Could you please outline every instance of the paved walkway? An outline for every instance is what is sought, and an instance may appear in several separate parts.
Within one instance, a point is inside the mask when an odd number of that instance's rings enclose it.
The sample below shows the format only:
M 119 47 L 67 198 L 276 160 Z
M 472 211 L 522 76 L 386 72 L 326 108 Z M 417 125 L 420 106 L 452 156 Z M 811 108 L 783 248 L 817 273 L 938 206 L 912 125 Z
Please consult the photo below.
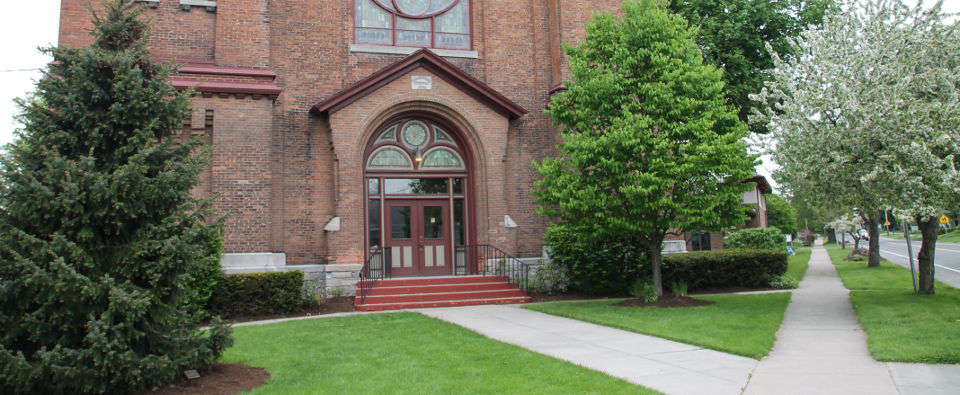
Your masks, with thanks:
M 740 394 L 758 360 L 705 349 L 695 346 L 528 310 L 513 306 L 471 306 L 467 307 L 415 310 L 422 313 L 472 330 L 491 338 L 564 360 L 669 394 Z
M 898 390 L 886 365 L 874 360 L 868 351 L 866 335 L 860 327 L 849 299 L 849 293 L 842 283 L 824 248 L 818 245 L 813 251 L 808 271 L 799 288 L 794 292 L 783 323 L 778 333 L 776 345 L 770 355 L 761 361 L 754 371 L 744 394 L 897 394 Z

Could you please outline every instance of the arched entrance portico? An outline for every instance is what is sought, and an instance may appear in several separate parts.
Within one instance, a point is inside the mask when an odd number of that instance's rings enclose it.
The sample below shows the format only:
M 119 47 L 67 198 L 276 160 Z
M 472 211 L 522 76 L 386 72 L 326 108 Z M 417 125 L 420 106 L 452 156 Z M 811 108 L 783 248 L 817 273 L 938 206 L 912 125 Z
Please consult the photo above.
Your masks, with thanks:
M 365 220 L 365 242 L 368 251 L 382 251 L 382 268 L 388 277 L 465 274 L 464 248 L 475 236 L 473 160 L 467 142 L 453 124 L 433 114 L 425 113 L 406 113 L 384 121 L 372 135 L 364 150 Z

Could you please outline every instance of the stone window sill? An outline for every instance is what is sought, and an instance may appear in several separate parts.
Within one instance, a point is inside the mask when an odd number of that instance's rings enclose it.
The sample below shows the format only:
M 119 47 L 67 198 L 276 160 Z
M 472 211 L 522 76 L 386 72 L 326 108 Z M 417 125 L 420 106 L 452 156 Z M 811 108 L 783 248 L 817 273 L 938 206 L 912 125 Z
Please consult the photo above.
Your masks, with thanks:
M 367 44 L 350 44 L 349 49 L 350 53 L 364 53 L 387 54 L 409 55 L 421 49 L 418 47 L 400 47 L 379 45 Z M 479 55 L 477 51 L 430 48 L 431 51 L 440 56 L 445 57 L 479 59 Z
M 211 0 L 179 0 L 180 5 L 181 9 L 189 11 L 193 6 L 202 7 L 206 7 L 207 11 L 214 12 L 217 7 L 217 1 Z

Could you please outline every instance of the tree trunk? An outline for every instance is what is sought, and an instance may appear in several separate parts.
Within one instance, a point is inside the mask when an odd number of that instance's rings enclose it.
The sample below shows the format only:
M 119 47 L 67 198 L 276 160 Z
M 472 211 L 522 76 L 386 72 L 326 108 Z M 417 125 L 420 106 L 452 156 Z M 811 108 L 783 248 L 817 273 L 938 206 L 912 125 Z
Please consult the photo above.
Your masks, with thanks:
M 840 232 L 840 243 L 841 249 L 846 249 L 846 232 Z
M 937 217 L 933 216 L 922 218 L 918 217 L 917 222 L 922 235 L 921 246 L 918 255 L 918 293 L 933 295 L 935 292 L 935 254 L 936 242 L 938 235 L 939 226 Z
M 652 285 L 656 292 L 657 300 L 659 300 L 663 293 L 661 270 L 662 252 L 662 246 L 663 242 L 662 239 L 658 242 L 652 242 L 648 247 L 648 251 L 652 272 Z
M 827 243 L 831 243 L 836 244 L 837 242 L 836 234 L 834 230 L 833 229 L 829 229 L 826 233 Z
M 866 218 L 866 222 L 869 227 L 868 231 L 869 241 L 868 267 L 880 267 L 879 239 L 880 235 L 879 228 L 879 220 L 878 213 L 874 211 Z

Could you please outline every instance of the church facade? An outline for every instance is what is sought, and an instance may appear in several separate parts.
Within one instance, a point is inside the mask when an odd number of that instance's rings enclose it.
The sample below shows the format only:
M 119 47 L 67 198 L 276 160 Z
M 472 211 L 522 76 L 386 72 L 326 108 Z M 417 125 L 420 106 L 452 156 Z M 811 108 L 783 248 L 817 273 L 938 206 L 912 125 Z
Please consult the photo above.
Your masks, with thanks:
M 145 5 L 151 29 L 150 47 L 154 58 L 179 65 L 170 82 L 179 89 L 193 89 L 192 116 L 183 131 L 206 140 L 213 150 L 211 167 L 204 174 L 198 193 L 214 199 L 216 209 L 226 217 L 224 266 L 235 271 L 280 270 L 292 267 L 325 273 L 329 281 L 355 282 L 356 274 L 374 249 L 388 254 L 388 270 L 395 276 L 453 275 L 457 252 L 469 245 L 489 245 L 516 257 L 540 257 L 547 220 L 539 215 L 530 190 L 536 175 L 531 162 L 555 154 L 559 134 L 543 110 L 568 73 L 561 46 L 582 40 L 586 25 L 595 12 L 617 13 L 621 0 L 282 0 L 135 0 Z M 91 17 L 84 0 L 62 0 L 60 46 L 89 45 Z
M 151 25 L 150 47 L 154 57 L 180 65 L 171 81 L 177 88 L 193 88 L 192 117 L 183 130 L 206 139 L 213 148 L 212 164 L 202 178 L 201 193 L 214 199 L 217 210 L 227 216 L 224 265 L 241 267 L 323 265 L 348 271 L 363 263 L 371 246 L 396 251 L 395 272 L 411 275 L 443 274 L 452 269 L 452 251 L 462 244 L 492 245 L 516 257 L 540 257 L 546 219 L 538 215 L 530 189 L 536 174 L 530 163 L 556 152 L 557 131 L 543 111 L 551 95 L 567 74 L 561 44 L 578 42 L 594 12 L 618 12 L 621 1 L 517 0 L 513 1 L 449 0 L 141 0 Z M 83 0 L 62 0 L 60 45 L 88 45 L 91 16 Z

